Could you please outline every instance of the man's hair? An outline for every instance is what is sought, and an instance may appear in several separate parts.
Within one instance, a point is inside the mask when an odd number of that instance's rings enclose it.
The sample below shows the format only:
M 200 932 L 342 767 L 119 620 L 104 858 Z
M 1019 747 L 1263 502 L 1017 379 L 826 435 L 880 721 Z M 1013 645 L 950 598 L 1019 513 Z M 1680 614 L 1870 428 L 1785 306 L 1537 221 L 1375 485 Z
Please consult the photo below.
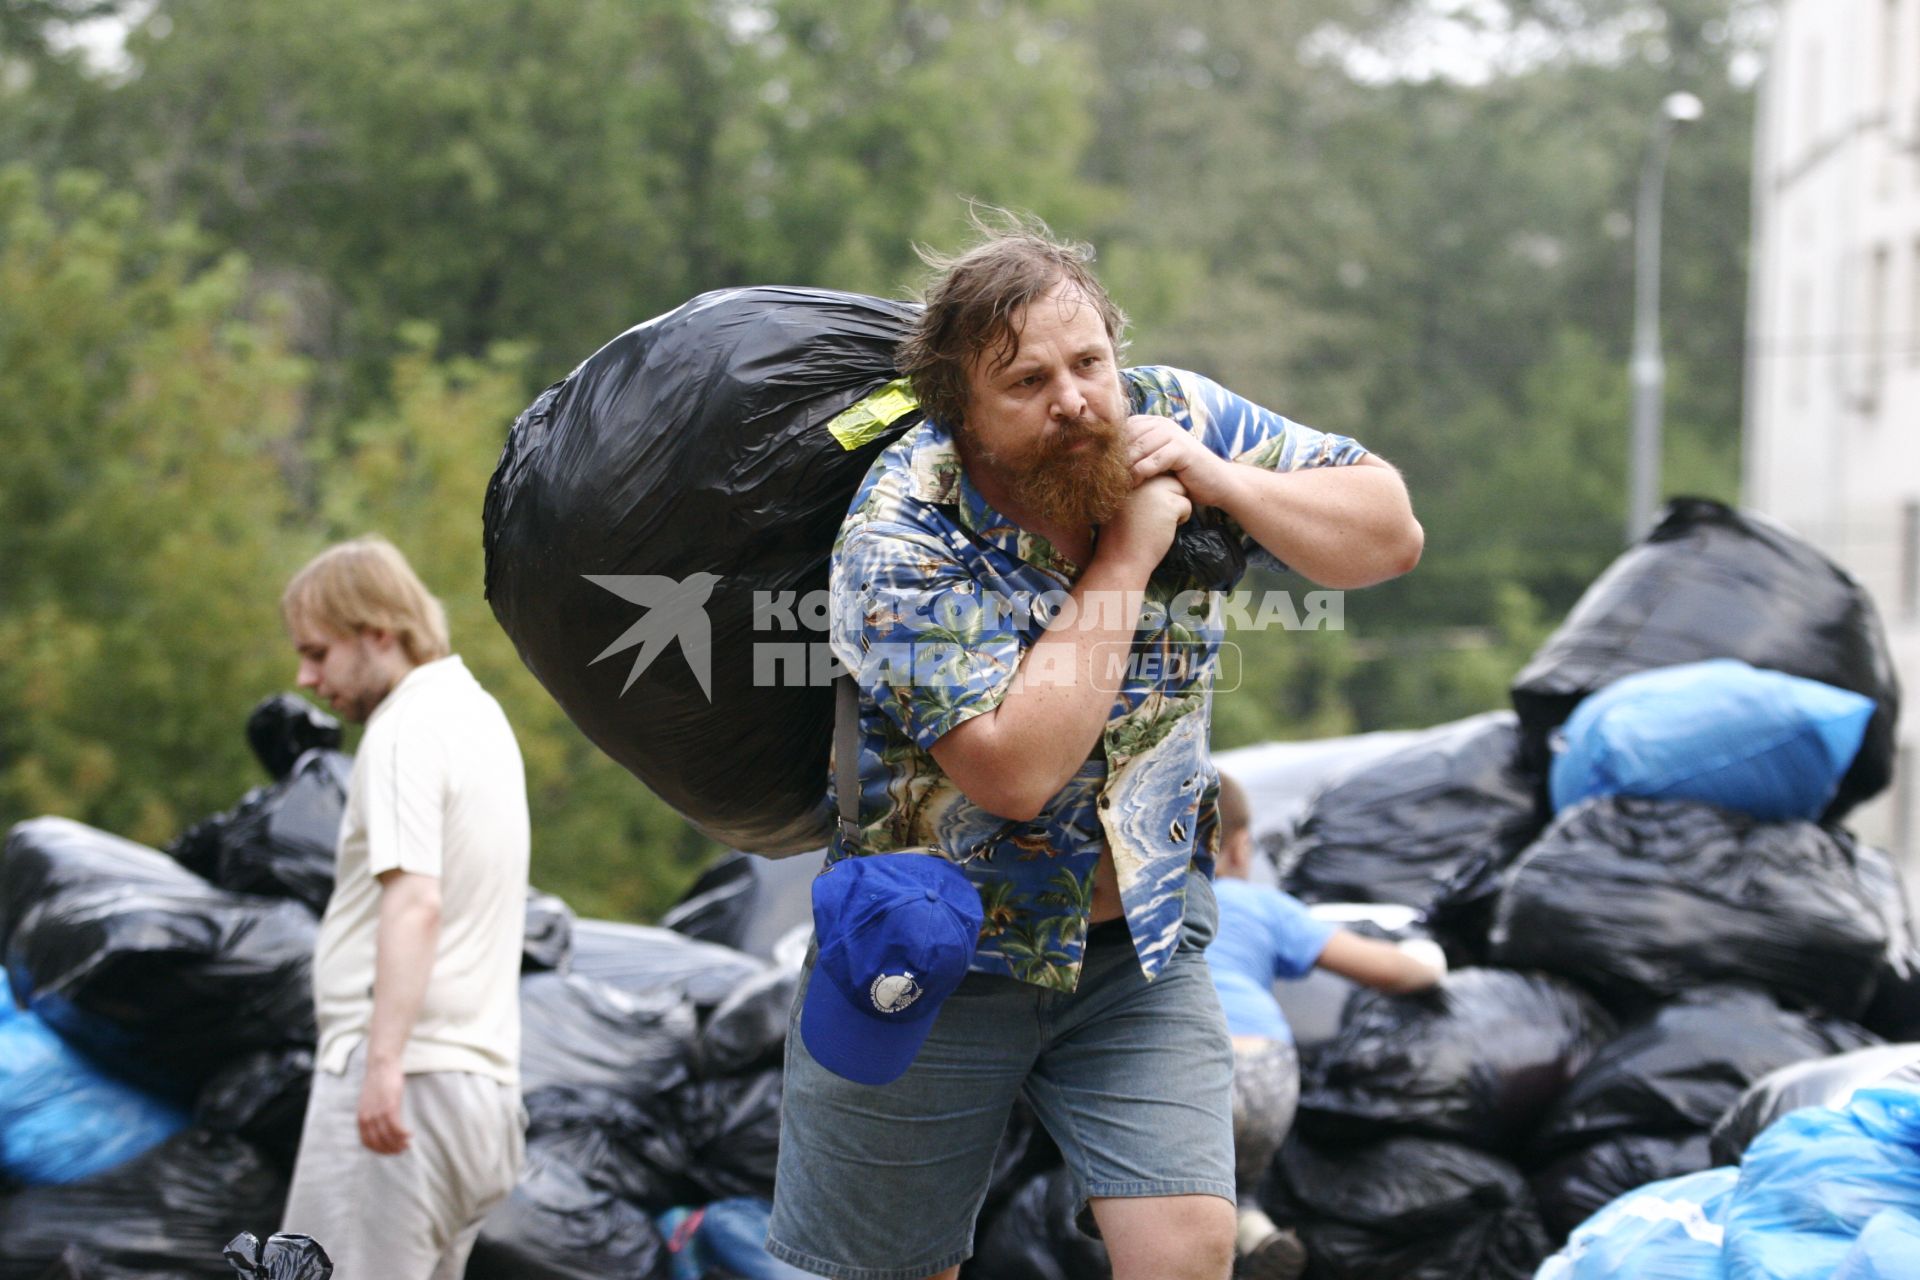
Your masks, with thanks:
M 298 619 L 344 636 L 380 629 L 396 636 L 409 660 L 417 665 L 448 656 L 450 647 L 444 607 L 426 588 L 399 550 L 384 538 L 368 535 L 328 548 L 293 576 L 281 596 L 282 615 L 290 627 Z
M 969 399 L 968 370 L 976 360 L 988 359 L 990 371 L 1006 367 L 1018 352 L 1019 331 L 1015 324 L 1021 310 L 1063 279 L 1071 282 L 1097 310 L 1118 358 L 1124 350 L 1126 318 L 1089 269 L 1095 253 L 1087 244 L 1060 241 L 1039 218 L 996 208 L 974 207 L 969 220 L 982 239 L 958 255 L 944 255 L 918 245 L 915 249 L 932 274 L 921 296 L 925 310 L 896 353 L 896 362 L 928 416 L 954 430 L 962 428 Z
M 1219 777 L 1219 791 L 1218 804 L 1220 819 L 1219 832 L 1222 841 L 1249 827 L 1251 819 L 1250 806 L 1244 788 L 1232 777 L 1223 773 Z

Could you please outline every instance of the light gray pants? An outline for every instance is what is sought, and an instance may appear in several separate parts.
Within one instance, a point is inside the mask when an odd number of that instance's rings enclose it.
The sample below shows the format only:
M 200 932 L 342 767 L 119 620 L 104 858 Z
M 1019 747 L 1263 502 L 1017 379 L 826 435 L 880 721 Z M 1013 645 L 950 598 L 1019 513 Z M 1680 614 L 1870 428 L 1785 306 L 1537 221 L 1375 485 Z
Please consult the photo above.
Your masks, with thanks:
M 460 1280 L 486 1214 L 507 1197 L 517 1180 L 523 1157 L 525 1120 L 517 1088 L 477 1074 L 446 1072 L 407 1075 L 403 1100 L 403 1122 L 412 1135 L 408 1149 L 400 1155 L 379 1155 L 360 1144 L 356 1115 L 364 1078 L 364 1048 L 356 1047 L 342 1076 L 316 1070 L 282 1228 L 314 1237 L 333 1261 L 335 1280 Z

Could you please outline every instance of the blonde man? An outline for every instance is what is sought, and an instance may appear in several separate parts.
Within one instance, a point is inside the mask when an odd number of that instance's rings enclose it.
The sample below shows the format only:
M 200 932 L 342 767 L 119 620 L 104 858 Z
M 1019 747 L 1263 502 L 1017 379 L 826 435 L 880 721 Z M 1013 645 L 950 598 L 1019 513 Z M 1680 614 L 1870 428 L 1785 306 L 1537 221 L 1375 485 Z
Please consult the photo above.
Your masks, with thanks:
M 298 684 L 367 729 L 357 752 L 337 847 L 336 884 L 320 927 L 313 970 L 319 1043 L 313 1086 L 285 1216 L 285 1229 L 310 1234 L 328 1251 L 342 1280 L 453 1280 L 462 1274 L 483 1217 L 512 1190 L 523 1156 L 524 1113 L 520 1107 L 518 978 L 529 858 L 529 826 L 522 760 L 506 716 L 449 648 L 444 611 L 391 543 L 370 536 L 332 547 L 296 574 L 281 597 L 284 622 L 299 657 Z

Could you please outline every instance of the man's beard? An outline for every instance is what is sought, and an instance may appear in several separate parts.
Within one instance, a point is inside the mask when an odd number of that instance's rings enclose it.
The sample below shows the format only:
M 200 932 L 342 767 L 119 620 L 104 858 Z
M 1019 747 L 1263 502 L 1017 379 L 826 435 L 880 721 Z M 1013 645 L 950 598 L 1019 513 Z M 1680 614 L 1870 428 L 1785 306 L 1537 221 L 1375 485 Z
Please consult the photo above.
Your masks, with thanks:
M 1051 523 L 1073 527 L 1104 524 L 1114 516 L 1134 486 L 1122 431 L 1119 425 L 1091 414 L 1054 427 L 1030 456 L 1014 469 L 1007 482 L 1020 509 Z

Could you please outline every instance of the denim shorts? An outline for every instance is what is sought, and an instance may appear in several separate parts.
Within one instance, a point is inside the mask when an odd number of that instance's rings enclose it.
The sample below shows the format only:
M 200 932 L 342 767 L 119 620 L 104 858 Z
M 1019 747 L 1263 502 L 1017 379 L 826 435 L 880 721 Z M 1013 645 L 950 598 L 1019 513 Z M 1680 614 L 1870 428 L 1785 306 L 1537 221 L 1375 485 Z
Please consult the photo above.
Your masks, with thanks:
M 1146 981 L 1123 925 L 1112 939 L 1090 944 L 1077 991 L 1060 993 L 997 975 L 971 973 L 940 1010 L 927 1041 L 907 1074 L 885 1087 L 854 1084 L 820 1067 L 806 1051 L 796 1020 L 813 967 L 810 955 L 789 1029 L 780 1147 L 768 1252 L 805 1270 L 846 1280 L 920 1280 L 962 1262 L 972 1253 L 974 1221 L 987 1192 L 995 1154 L 1016 1098 L 1023 1094 L 1060 1149 L 1080 1195 L 1086 1198 L 1205 1194 L 1235 1200 L 1231 1106 L 1232 1050 L 1202 949 L 1213 931 L 1211 888 L 1190 893 L 1189 923 L 1179 948 L 1153 982 Z

